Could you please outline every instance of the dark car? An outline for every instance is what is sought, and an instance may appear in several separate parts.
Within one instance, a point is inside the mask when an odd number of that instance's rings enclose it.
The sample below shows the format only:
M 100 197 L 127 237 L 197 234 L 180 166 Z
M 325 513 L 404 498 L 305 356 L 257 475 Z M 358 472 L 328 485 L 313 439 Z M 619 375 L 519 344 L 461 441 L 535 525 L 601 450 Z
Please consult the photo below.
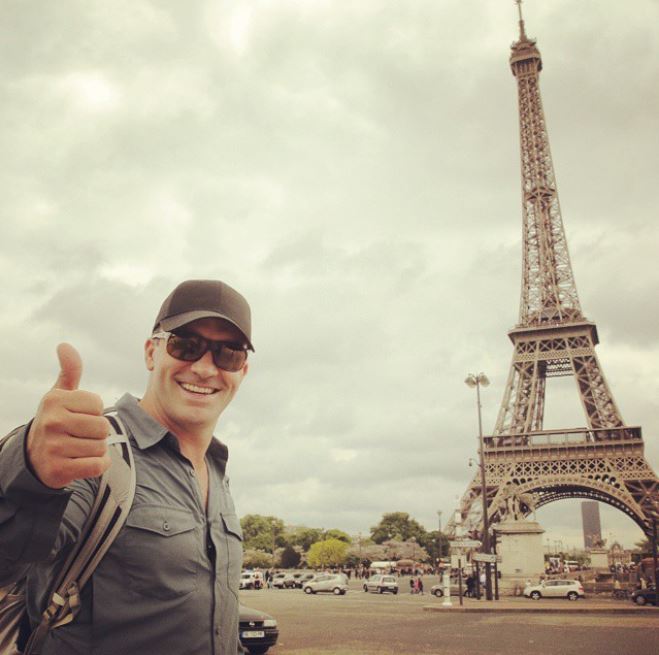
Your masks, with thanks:
M 240 605 L 239 630 L 239 636 L 242 646 L 248 650 L 251 655 L 258 655 L 266 653 L 271 646 L 276 644 L 279 634 L 276 620 L 271 616 L 263 612 Z
M 297 587 L 298 582 L 304 574 L 301 572 L 291 573 L 286 575 L 282 582 L 282 588 L 288 589 L 292 589 Z
M 651 586 L 645 589 L 635 589 L 631 594 L 631 600 L 635 603 L 639 605 L 652 604 L 656 606 L 657 604 L 657 595 L 653 586 Z

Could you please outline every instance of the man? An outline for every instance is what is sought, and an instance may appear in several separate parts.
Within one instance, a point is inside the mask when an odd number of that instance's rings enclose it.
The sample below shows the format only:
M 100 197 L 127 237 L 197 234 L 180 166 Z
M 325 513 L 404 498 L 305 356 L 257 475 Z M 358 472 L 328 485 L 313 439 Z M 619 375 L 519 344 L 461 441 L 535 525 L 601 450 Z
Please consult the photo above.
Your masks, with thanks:
M 85 654 L 232 655 L 241 651 L 238 639 L 238 588 L 242 557 L 241 531 L 226 478 L 227 447 L 212 437 L 218 419 L 236 393 L 248 370 L 247 351 L 252 350 L 250 306 L 238 292 L 220 281 L 194 280 L 181 283 L 164 301 L 144 350 L 149 379 L 141 401 L 126 393 L 115 406 L 127 429 L 135 460 L 138 487 L 125 525 L 81 594 L 81 608 L 73 622 L 50 631 L 41 655 Z M 110 463 L 105 440 L 109 427 L 99 395 L 78 388 L 82 369 L 81 358 L 71 345 L 61 344 L 57 350 L 61 372 L 53 388 L 44 396 L 32 421 L 12 434 L 0 453 L 0 580 L 29 562 L 27 605 L 32 626 L 39 622 L 49 583 L 78 536 L 93 501 L 99 477 Z

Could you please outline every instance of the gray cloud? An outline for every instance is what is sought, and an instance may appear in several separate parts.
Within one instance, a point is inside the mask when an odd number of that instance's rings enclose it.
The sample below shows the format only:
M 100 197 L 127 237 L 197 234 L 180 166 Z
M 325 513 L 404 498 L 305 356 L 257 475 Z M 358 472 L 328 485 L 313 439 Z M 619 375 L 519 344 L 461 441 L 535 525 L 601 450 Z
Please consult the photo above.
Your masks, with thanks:
M 4 4 L 0 12 L 7 36 L 0 47 L 3 182 L 0 352 L 4 362 L 2 420 L 8 429 L 30 415 L 56 375 L 55 344 L 66 339 L 80 348 L 85 365 L 84 383 L 111 404 L 125 389 L 140 395 L 145 382 L 141 348 L 162 298 L 183 277 L 220 277 L 243 291 L 254 308 L 256 351 L 246 383 L 217 430 L 230 447 L 232 484 L 241 512 L 274 513 L 288 522 L 366 532 L 385 511 L 407 511 L 433 529 L 440 509 L 446 518 L 473 476 L 466 460 L 476 454 L 475 398 L 462 382 L 467 372 L 487 371 L 492 381 L 483 401 L 485 431 L 493 428 L 512 354 L 506 332 L 518 321 L 521 222 L 515 82 L 506 60 L 517 29 L 515 7 L 492 3 L 376 0 L 354 4 L 303 0 L 85 3 L 72 0 L 54 5 L 32 2 Z M 648 458 L 659 469 L 655 244 L 659 242 L 654 195 L 658 165 L 657 6 L 648 0 L 636 4 L 634 12 L 614 1 L 561 2 L 524 4 L 528 32 L 537 38 L 545 62 L 541 82 L 565 224 L 584 311 L 599 325 L 601 360 L 623 414 L 631 424 L 643 424 Z M 574 388 L 557 385 L 547 402 L 548 422 L 582 422 Z M 579 541 L 579 512 L 570 504 L 542 508 L 548 531 Z M 604 519 L 628 546 L 640 535 L 622 514 L 611 511 Z

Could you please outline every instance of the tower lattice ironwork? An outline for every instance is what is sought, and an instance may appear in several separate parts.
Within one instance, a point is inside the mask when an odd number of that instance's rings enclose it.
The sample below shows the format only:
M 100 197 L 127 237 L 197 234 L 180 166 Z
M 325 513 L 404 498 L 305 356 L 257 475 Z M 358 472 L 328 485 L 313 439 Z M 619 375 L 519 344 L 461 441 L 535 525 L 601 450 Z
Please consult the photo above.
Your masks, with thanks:
M 532 509 L 560 499 L 585 498 L 610 504 L 630 516 L 646 534 L 651 534 L 652 518 L 659 515 L 659 480 L 645 458 L 640 426 L 626 426 L 608 385 L 595 352 L 598 339 L 596 324 L 586 319 L 581 310 L 564 231 L 539 83 L 542 60 L 535 41 L 526 35 L 520 0 L 516 0 L 519 10 L 519 39 L 511 45 L 510 65 L 518 87 L 523 223 L 523 265 L 519 323 L 508 333 L 513 345 L 513 359 L 493 435 L 484 437 L 483 459 L 486 477 L 486 501 L 490 523 L 496 523 L 506 513 L 506 499 L 516 495 L 520 515 L 528 515 Z M 543 430 L 546 379 L 559 376 L 574 376 L 586 419 L 586 428 Z M 482 530 L 481 476 L 475 476 L 461 501 L 459 510 L 466 530 Z

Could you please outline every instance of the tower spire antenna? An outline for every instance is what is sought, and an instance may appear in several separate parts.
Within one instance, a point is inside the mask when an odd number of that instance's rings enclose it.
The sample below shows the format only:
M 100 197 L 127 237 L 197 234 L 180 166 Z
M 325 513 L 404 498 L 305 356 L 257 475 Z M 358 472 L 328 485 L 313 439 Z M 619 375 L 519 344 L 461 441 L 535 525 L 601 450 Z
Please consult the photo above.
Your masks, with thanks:
M 515 0 L 515 4 L 517 4 L 518 10 L 519 20 L 520 40 L 528 40 L 525 32 L 525 25 L 522 13 L 522 0 Z

